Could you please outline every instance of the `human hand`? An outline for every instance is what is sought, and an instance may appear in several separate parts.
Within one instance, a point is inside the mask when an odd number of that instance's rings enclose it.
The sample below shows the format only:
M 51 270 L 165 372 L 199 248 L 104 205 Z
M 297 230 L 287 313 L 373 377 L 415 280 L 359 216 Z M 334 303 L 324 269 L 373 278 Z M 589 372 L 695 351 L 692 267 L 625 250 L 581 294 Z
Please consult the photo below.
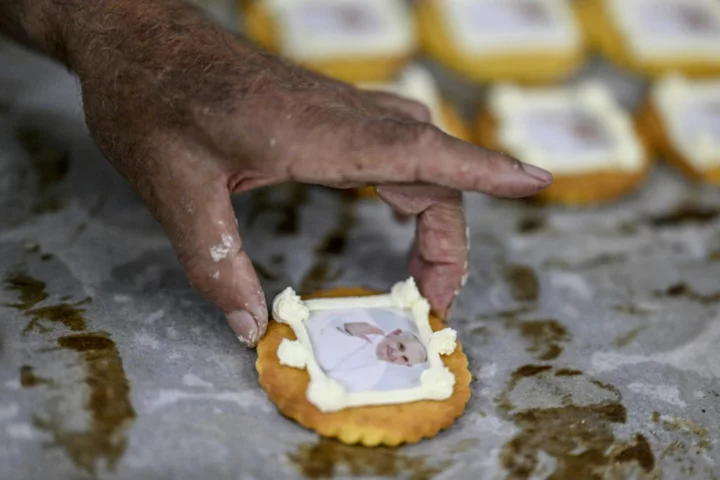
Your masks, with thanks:
M 221 308 L 241 342 L 253 346 L 264 333 L 268 322 L 267 304 L 251 261 L 244 250 L 229 196 L 261 186 L 293 181 L 342 188 L 376 184 L 379 196 L 400 214 L 417 216 L 417 232 L 409 269 L 436 312 L 445 314 L 457 293 L 467 269 L 467 242 L 460 190 L 476 191 L 499 197 L 515 198 L 534 194 L 551 184 L 551 174 L 503 155 L 454 139 L 428 123 L 429 113 L 423 106 L 385 93 L 363 92 L 288 64 L 214 27 L 180 2 L 171 0 L 154 2 L 123 1 L 105 2 L 74 19 L 72 37 L 67 39 L 67 62 L 80 75 L 86 118 L 91 134 L 108 159 L 130 182 L 165 229 L 193 287 Z

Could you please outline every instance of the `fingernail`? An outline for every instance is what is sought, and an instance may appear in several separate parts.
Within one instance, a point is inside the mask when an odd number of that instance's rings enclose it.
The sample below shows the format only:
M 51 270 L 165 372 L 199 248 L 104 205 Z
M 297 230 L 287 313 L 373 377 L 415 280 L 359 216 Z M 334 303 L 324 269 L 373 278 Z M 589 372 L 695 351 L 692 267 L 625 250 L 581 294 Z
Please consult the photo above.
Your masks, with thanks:
M 553 177 L 551 173 L 543 169 L 533 165 L 525 163 L 522 163 L 522 167 L 525 172 L 534 178 L 544 183 L 549 183 L 552 181 Z
M 240 342 L 249 347 L 255 346 L 258 340 L 258 335 L 259 329 L 257 321 L 249 312 L 243 310 L 239 310 L 228 313 L 226 317 L 230 326 L 237 336 Z

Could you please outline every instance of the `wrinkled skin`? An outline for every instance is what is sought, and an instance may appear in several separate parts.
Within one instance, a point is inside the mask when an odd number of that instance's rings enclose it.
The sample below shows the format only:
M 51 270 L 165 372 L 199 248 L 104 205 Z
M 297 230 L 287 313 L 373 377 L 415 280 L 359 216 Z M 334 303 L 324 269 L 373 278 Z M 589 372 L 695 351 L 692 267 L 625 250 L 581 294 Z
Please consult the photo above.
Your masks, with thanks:
M 516 198 L 534 194 L 551 184 L 549 173 L 500 154 L 454 139 L 430 125 L 426 107 L 385 93 L 364 92 L 294 66 L 216 28 L 179 0 L 8 0 L 0 6 L 0 30 L 60 60 L 76 73 L 81 83 L 86 119 L 92 136 L 110 162 L 126 177 L 165 229 L 192 285 L 226 314 L 229 324 L 243 343 L 253 346 L 264 333 L 268 319 L 266 301 L 250 259 L 244 251 L 230 200 L 232 194 L 258 187 L 292 181 L 342 188 L 374 184 L 380 197 L 399 214 L 417 217 L 417 232 L 408 267 L 437 314 L 446 314 L 467 270 L 467 238 L 460 190 L 476 191 L 499 197 Z

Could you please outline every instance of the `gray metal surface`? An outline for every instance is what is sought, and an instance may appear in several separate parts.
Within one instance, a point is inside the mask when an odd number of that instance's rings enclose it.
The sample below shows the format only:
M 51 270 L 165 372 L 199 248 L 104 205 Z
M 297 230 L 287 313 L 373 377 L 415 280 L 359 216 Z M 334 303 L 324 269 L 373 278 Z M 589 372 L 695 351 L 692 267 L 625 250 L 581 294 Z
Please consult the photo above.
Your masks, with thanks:
M 137 198 L 100 155 L 85 132 L 76 83 L 61 67 L 6 44 L 0 45 L 0 291 L 0 479 L 54 478 L 227 479 L 359 478 L 516 479 L 654 478 L 715 479 L 720 467 L 720 312 L 720 192 L 689 183 L 665 168 L 657 167 L 639 194 L 607 208 L 573 211 L 467 195 L 467 215 L 472 230 L 471 276 L 450 320 L 467 352 L 475 381 L 466 414 L 448 431 L 420 444 L 395 450 L 351 448 L 320 439 L 279 415 L 257 384 L 253 352 L 240 347 L 221 316 L 190 289 L 164 235 Z M 384 289 L 405 277 L 405 253 L 413 234 L 413 225 L 395 223 L 386 207 L 370 200 L 351 205 L 336 193 L 322 189 L 286 187 L 239 196 L 235 202 L 240 226 L 269 296 L 289 284 L 307 290 L 348 284 Z M 582 74 L 607 80 L 627 105 L 633 105 L 645 86 L 595 61 Z M 468 93 L 453 83 L 453 92 Z

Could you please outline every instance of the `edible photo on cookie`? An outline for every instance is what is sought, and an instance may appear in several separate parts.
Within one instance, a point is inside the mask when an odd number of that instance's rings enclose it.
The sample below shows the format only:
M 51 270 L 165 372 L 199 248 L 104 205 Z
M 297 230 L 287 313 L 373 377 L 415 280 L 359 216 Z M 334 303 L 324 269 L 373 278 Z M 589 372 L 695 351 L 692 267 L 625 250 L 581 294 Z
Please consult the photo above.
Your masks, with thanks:
M 643 137 L 637 132 L 634 118 L 619 104 L 606 86 L 593 80 L 560 86 L 534 87 L 500 84 L 491 89 L 488 99 L 488 109 L 478 117 L 478 137 L 484 146 L 509 153 L 522 161 L 544 168 L 554 175 L 554 184 L 536 196 L 537 200 L 571 206 L 589 206 L 615 201 L 639 188 L 652 162 Z
M 547 169 L 557 175 L 575 174 L 599 171 L 637 171 L 643 167 L 644 152 L 641 143 L 634 130 L 632 119 L 616 102 L 604 86 L 591 82 L 573 86 L 550 88 L 525 89 L 510 85 L 498 85 L 490 94 L 491 111 L 498 124 L 498 137 L 502 146 L 523 160 Z
M 376 33 L 384 28 L 384 18 L 378 15 L 374 11 L 359 4 L 345 3 L 332 4 L 312 3 L 303 4 L 302 1 L 296 8 L 295 13 L 297 22 L 305 28 L 318 34 L 343 35 L 363 35 Z
M 545 152 L 552 154 L 568 155 L 573 154 L 584 154 L 588 152 L 608 150 L 613 148 L 613 140 L 606 127 L 599 119 L 583 109 L 577 108 L 529 111 L 524 118 L 525 129 L 530 140 Z
M 529 0 L 502 1 L 470 3 L 470 10 L 475 27 L 487 30 L 505 30 L 515 28 L 537 28 L 544 29 L 552 26 L 554 20 L 546 5 L 540 2 Z
M 565 3 L 552 0 L 450 0 L 441 3 L 445 17 L 456 27 L 452 30 L 457 43 L 476 52 L 483 49 L 532 48 L 540 47 L 557 48 L 563 50 L 576 44 L 580 38 L 570 9 Z
M 717 46 L 720 42 L 720 2 L 712 0 L 608 0 L 613 17 L 627 37 L 628 41 L 638 56 L 649 58 L 661 58 L 682 53 L 693 54 L 706 54 L 717 58 Z
M 407 7 L 398 0 L 266 0 L 265 5 L 272 13 L 277 23 L 281 52 L 295 60 L 317 60 L 325 58 L 341 58 L 356 56 L 368 58 L 379 55 L 405 55 L 414 47 L 414 29 Z
M 692 35 L 699 36 L 720 34 L 720 23 L 713 13 L 704 2 L 680 2 L 674 1 L 656 2 L 645 2 L 638 4 L 638 24 L 641 30 L 649 34 Z
M 698 101 L 688 106 L 684 123 L 684 137 L 691 137 L 696 136 L 698 140 L 702 142 L 703 137 L 707 137 L 710 142 L 716 145 L 720 145 L 720 97 L 706 102 Z
M 682 170 L 715 183 L 720 182 L 720 79 L 694 80 L 678 75 L 668 75 L 654 85 L 650 97 L 650 110 L 646 112 L 644 120 L 652 140 L 666 159 L 674 159 L 681 164 Z
M 297 340 L 284 339 L 278 346 L 277 357 L 280 364 L 307 370 L 310 378 L 306 394 L 309 402 L 325 413 L 352 407 L 408 403 L 423 400 L 445 400 L 452 395 L 456 377 L 445 365 L 441 357 L 452 354 L 456 347 L 456 332 L 448 327 L 434 332 L 429 323 L 430 305 L 420 294 L 414 281 L 410 279 L 394 286 L 390 293 L 359 297 L 302 299 L 289 287 L 275 299 L 273 306 L 273 319 L 291 326 Z
M 429 368 L 427 346 L 422 342 L 416 325 L 408 313 L 398 309 L 369 309 L 355 308 L 320 311 L 312 313 L 307 321 L 307 328 L 313 349 L 319 365 L 328 377 L 338 382 L 351 392 L 394 390 L 419 386 L 421 373 Z

